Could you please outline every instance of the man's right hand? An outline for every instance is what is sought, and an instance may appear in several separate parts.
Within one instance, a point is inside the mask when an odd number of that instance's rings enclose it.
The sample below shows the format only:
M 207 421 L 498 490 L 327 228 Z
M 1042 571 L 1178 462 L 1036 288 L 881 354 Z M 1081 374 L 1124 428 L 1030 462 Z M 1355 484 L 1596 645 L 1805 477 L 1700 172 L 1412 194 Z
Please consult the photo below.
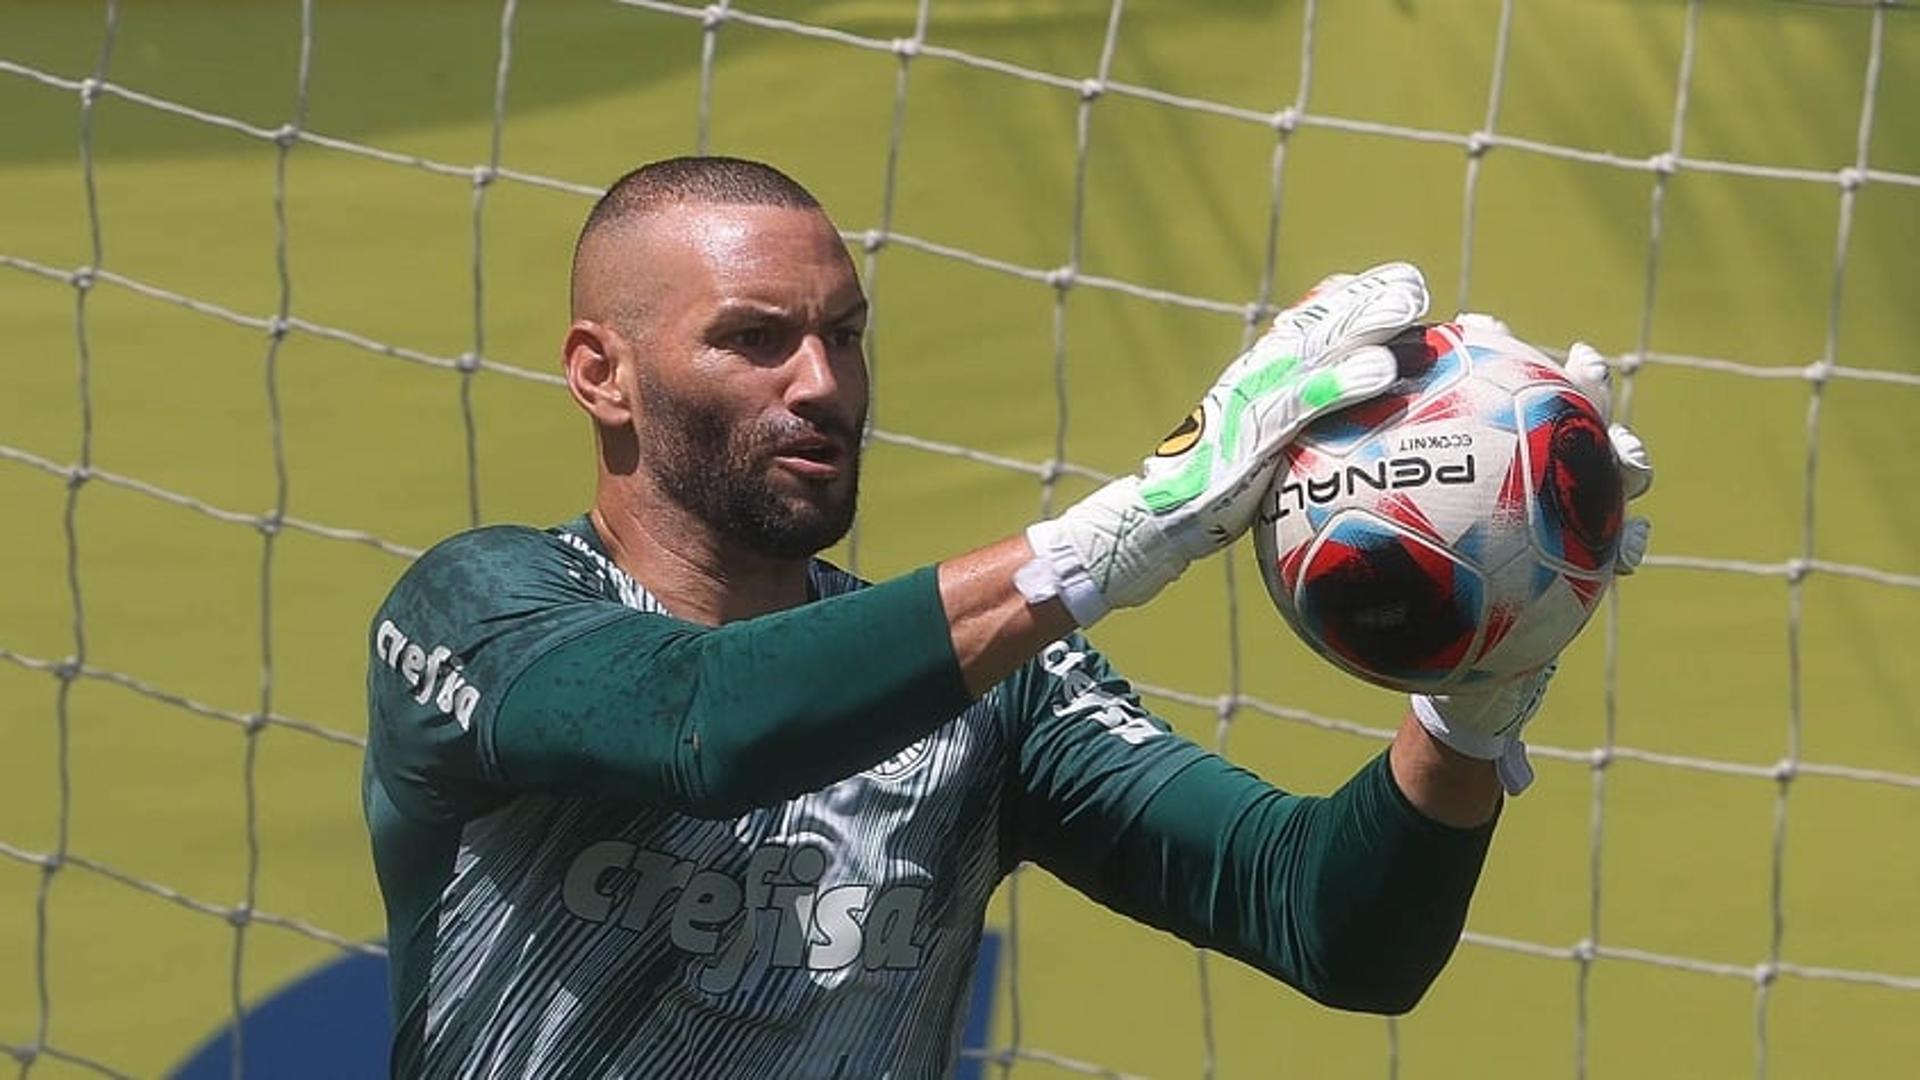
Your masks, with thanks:
M 1412 695 L 1413 714 L 1430 735 L 1464 756 L 1495 762 L 1500 783 L 1508 794 L 1520 794 L 1534 778 L 1522 734 L 1540 705 L 1558 660 L 1505 682 L 1459 689 L 1446 695 Z M 1649 489 L 1653 481 L 1652 463 L 1642 440 L 1626 426 L 1613 422 L 1607 431 L 1625 499 L 1636 499 Z M 1600 354 L 1585 343 L 1572 344 L 1565 367 L 1566 376 L 1588 398 L 1603 420 L 1612 420 L 1612 398 L 1609 369 Z M 1611 570 L 1615 576 L 1633 573 L 1646 554 L 1650 525 L 1645 517 L 1626 518 Z M 1506 325 L 1486 315 L 1462 314 L 1459 322 L 1479 321 L 1484 326 L 1506 333 Z
M 1054 518 L 1026 530 L 1035 557 L 1014 579 L 1030 603 L 1058 596 L 1080 626 L 1087 626 L 1113 608 L 1143 604 L 1180 575 L 1192 560 L 1231 545 L 1249 526 L 1278 465 L 1281 449 L 1314 419 L 1381 392 L 1397 378 L 1395 359 L 1383 345 L 1426 313 L 1429 296 L 1420 270 L 1405 263 L 1388 263 L 1358 274 L 1331 276 L 1299 303 L 1279 313 L 1268 332 L 1229 365 L 1188 418 L 1147 458 L 1140 473 L 1115 480 Z

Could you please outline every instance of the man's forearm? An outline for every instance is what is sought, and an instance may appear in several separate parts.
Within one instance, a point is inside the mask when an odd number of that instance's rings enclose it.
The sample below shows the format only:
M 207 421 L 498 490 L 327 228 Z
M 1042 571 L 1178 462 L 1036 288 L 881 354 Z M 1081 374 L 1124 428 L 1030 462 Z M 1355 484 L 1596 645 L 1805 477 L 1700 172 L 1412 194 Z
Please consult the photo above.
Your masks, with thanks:
M 1491 821 L 1499 805 L 1501 789 L 1493 762 L 1465 756 L 1435 739 L 1409 711 L 1390 746 L 1389 758 L 1393 779 L 1408 801 L 1425 816 L 1453 828 L 1472 828 Z
M 950 626 L 954 653 L 969 693 L 977 697 L 1041 651 L 1048 644 L 1074 630 L 1074 621 L 1058 598 L 1031 605 L 1013 585 L 1013 576 L 1034 555 L 1025 537 L 1017 535 L 939 565 L 940 596 Z
M 1335 1008 L 1392 1013 L 1410 1008 L 1438 973 L 1458 940 L 1493 830 L 1490 822 L 1458 829 L 1422 812 L 1398 787 L 1385 754 L 1373 759 L 1335 793 L 1324 797 L 1289 795 L 1224 759 L 1186 744 L 1161 756 L 1184 755 L 1190 760 L 1142 804 L 1102 783 L 1085 784 L 1082 769 L 1054 768 L 1046 775 L 1068 792 L 1091 791 L 1056 811 L 1061 835 L 1043 834 L 1039 860 L 1110 907 L 1247 962 Z M 1168 738 L 1146 744 L 1150 749 L 1180 746 Z
M 1029 605 L 1012 584 L 1012 575 L 1031 555 L 1025 539 L 1013 537 L 902 580 L 770 615 L 707 629 L 638 613 L 573 639 L 533 664 L 504 701 L 493 744 L 500 771 L 511 784 L 646 799 L 698 815 L 728 816 L 832 783 L 882 760 L 945 722 L 1072 625 L 1059 602 Z
M 1323 1000 L 1340 1007 L 1391 1013 L 1409 1010 L 1445 964 L 1457 943 L 1493 831 L 1492 818 L 1460 828 L 1422 810 L 1399 784 L 1393 758 L 1400 748 L 1398 740 L 1386 763 L 1375 759 L 1336 793 L 1310 806 L 1314 821 L 1304 875 L 1291 882 L 1304 904 L 1316 967 L 1322 974 Z M 1451 811 L 1470 809 L 1476 798 L 1422 789 Z
M 577 637 L 535 661 L 508 691 L 495 722 L 492 748 L 500 778 L 514 786 L 644 801 L 701 817 L 727 817 L 833 783 L 883 760 L 958 714 L 970 700 L 954 658 L 934 573 L 923 570 L 879 585 L 767 616 L 706 628 L 638 612 Z

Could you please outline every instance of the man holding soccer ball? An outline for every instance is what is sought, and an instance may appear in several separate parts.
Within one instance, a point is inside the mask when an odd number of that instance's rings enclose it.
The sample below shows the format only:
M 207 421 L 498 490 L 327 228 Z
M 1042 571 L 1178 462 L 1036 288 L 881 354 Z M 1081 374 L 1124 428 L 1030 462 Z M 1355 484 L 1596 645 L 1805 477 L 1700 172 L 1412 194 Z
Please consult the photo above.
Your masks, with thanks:
M 397 1076 L 928 1077 L 951 1071 L 988 896 L 1009 869 L 1030 859 L 1110 908 L 1251 964 L 1333 1007 L 1397 1014 L 1413 1006 L 1454 949 L 1487 847 L 1521 729 L 1538 706 L 1551 666 L 1473 693 L 1417 699 L 1387 750 L 1329 797 L 1292 796 L 1169 732 L 1078 632 L 1115 608 L 1145 604 L 1195 560 L 1225 548 L 1250 527 L 1283 448 L 1311 419 L 1382 391 L 1396 376 L 1387 342 L 1426 312 L 1419 271 L 1398 263 L 1328 280 L 1229 366 L 1189 420 L 1142 469 L 1019 535 L 871 587 L 815 558 L 851 525 L 868 391 L 861 342 L 867 304 L 840 235 L 809 193 L 770 166 L 722 157 L 655 162 L 620 179 L 593 209 L 576 247 L 565 378 L 596 431 L 599 482 L 590 512 L 554 529 L 487 527 L 445 540 L 408 569 L 372 622 L 365 802 L 391 933 Z M 1605 409 L 1605 365 L 1577 347 L 1567 373 Z M 1615 429 L 1626 491 L 1643 490 L 1649 473 L 1637 441 Z M 1639 527 L 1620 546 L 1623 573 L 1645 548 Z

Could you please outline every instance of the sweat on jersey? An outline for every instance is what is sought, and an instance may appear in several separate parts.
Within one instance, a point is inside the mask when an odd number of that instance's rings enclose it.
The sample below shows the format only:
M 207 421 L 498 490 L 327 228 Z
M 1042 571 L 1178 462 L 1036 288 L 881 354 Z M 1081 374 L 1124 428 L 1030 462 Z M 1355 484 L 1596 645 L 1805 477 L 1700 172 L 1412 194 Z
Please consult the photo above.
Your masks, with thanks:
M 1293 796 L 1170 732 L 1078 634 L 1057 643 L 976 701 L 964 689 L 931 567 L 872 587 L 817 559 L 802 607 L 711 629 L 677 619 L 612 562 L 585 516 L 554 530 L 490 526 L 436 545 L 406 572 L 372 621 L 363 799 L 389 924 L 397 1077 L 939 1077 L 953 1070 L 985 909 L 997 882 L 1022 860 L 1034 861 L 1107 907 L 1244 961 L 1335 1007 L 1397 1013 L 1415 1002 L 1454 948 L 1493 828 L 1453 829 L 1424 818 L 1404 799 L 1380 754 L 1331 797 Z

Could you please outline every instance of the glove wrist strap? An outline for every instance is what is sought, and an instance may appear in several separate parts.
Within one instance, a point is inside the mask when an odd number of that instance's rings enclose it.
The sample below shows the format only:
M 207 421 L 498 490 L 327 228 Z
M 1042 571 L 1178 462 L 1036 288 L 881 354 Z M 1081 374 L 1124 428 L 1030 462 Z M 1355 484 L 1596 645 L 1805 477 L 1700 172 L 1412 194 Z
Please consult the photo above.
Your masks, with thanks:
M 1057 521 L 1042 521 L 1029 526 L 1025 534 L 1035 554 L 1033 558 L 1017 570 L 1013 580 L 1016 588 L 1031 606 L 1058 597 L 1080 627 L 1091 626 L 1110 611 L 1110 605 L 1093 581 L 1088 571 Z
M 1509 795 L 1519 795 L 1532 783 L 1534 776 L 1524 741 L 1512 735 L 1492 735 L 1458 729 L 1451 726 L 1432 698 L 1426 695 L 1415 694 L 1410 697 L 1411 708 L 1422 725 L 1433 737 L 1457 752 L 1469 757 L 1494 762 L 1497 775 L 1504 791 Z
M 1518 738 L 1511 738 L 1505 751 L 1496 762 L 1496 773 L 1504 791 L 1509 795 L 1517 796 L 1530 786 L 1535 776 L 1524 741 Z

